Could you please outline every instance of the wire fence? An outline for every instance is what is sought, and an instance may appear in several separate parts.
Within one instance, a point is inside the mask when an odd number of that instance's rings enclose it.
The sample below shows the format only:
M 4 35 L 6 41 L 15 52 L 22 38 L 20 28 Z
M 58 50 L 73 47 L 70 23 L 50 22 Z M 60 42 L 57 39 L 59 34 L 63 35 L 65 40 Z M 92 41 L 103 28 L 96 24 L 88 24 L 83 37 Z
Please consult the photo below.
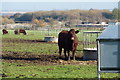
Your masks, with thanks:
M 84 49 L 93 48 L 91 49 L 97 48 L 96 41 L 97 37 L 103 32 L 101 31 L 86 31 L 84 32 L 83 33 L 83 49 Z

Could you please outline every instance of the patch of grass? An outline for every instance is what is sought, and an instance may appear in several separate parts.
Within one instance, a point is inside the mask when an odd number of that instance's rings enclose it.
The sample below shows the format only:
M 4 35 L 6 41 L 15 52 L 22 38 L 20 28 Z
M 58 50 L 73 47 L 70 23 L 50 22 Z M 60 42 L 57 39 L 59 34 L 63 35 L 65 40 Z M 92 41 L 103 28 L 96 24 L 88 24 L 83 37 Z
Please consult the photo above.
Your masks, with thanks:
M 23 66 L 18 66 L 18 63 L 11 63 L 3 62 L 3 72 L 6 76 L 7 75 L 8 78 L 97 78 L 97 71 L 96 73 L 97 68 L 96 65 L 52 65 L 47 66 L 35 65 L 36 66 L 29 64 L 20 64 Z M 107 73 L 103 73 L 101 76 L 101 78 L 112 78 L 119 77 L 118 74 L 114 73 L 109 74 Z
M 31 43 L 25 42 L 13 42 L 15 43 L 11 42 L 4 42 L 6 43 L 3 42 L 4 47 L 3 45 L 2 50 L 4 51 L 11 52 L 9 51 L 14 52 L 25 52 L 32 53 L 37 54 L 35 53 L 40 54 L 54 54 L 58 53 L 58 48 L 57 44 L 51 44 L 45 43 L 41 43 L 37 42 L 39 43 L 29 42 Z
M 31 40 L 43 40 L 45 35 L 47 35 L 43 32 L 30 30 L 26 30 L 27 34 L 28 35 L 23 35 L 22 33 L 19 35 L 15 35 L 13 30 L 8 30 L 9 32 L 9 34 L 3 35 L 1 33 L 3 40 L 4 38 L 13 39 L 18 39 Z
M 34 78 L 32 77 L 41 78 L 92 78 L 96 77 L 96 66 L 94 65 L 64 65 L 48 66 L 43 66 L 39 65 L 41 66 L 37 65 L 36 66 L 30 65 L 26 65 L 22 64 L 22 66 L 17 66 L 17 63 L 7 63 L 3 62 L 4 67 L 3 69 L 3 73 L 4 73 L 9 77 L 14 78 L 18 77 L 27 78 Z M 86 74 L 87 72 L 87 76 Z

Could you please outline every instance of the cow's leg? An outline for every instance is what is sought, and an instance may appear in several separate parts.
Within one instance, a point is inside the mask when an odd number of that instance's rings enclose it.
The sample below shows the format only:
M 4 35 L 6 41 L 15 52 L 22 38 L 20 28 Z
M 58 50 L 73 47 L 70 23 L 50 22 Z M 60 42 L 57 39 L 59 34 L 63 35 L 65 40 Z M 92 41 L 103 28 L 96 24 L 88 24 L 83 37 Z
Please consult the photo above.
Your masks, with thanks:
M 74 61 L 75 59 L 76 54 L 75 51 L 77 50 L 73 50 L 72 52 L 73 58 Z
M 20 30 L 18 28 L 18 36 L 20 34 Z
M 66 49 L 64 49 L 64 54 L 65 58 L 67 58 L 66 51 Z
M 26 32 L 25 31 L 21 32 L 25 35 L 26 35 Z
M 25 34 L 27 33 L 23 32 L 24 35 L 27 35 Z
M 68 60 L 70 60 L 70 51 L 68 49 Z
M 59 58 L 61 58 L 62 49 L 63 48 L 59 47 Z

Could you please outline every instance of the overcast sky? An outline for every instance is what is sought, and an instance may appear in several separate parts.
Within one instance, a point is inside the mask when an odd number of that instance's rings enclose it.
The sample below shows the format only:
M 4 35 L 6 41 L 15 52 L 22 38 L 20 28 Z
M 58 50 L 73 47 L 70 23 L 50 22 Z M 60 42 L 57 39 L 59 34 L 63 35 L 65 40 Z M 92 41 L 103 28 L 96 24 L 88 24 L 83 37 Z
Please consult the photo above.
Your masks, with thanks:
M 117 1 L 118 2 L 120 1 L 118 0 L 0 0 L 0 10 L 5 11 L 32 11 L 47 10 L 62 10 L 77 9 L 88 9 L 92 8 L 95 9 L 107 9 L 111 10 L 116 7 L 118 7 Z M 17 3 L 5 3 L 7 2 L 19 2 Z M 1 1 L 3 2 L 1 7 Z M 43 2 L 48 2 L 48 3 L 41 3 Z M 25 2 L 31 2 L 29 3 L 24 3 Z M 53 3 L 52 2 L 56 2 L 57 3 Z M 22 2 L 23 2 L 23 3 L 19 3 Z M 49 2 L 51 2 L 51 3 L 50 4 Z M 89 3 L 92 2 L 94 3 Z M 84 2 L 86 3 L 83 3 Z
M 0 0 L 0 1 L 5 2 L 118 2 L 120 0 Z

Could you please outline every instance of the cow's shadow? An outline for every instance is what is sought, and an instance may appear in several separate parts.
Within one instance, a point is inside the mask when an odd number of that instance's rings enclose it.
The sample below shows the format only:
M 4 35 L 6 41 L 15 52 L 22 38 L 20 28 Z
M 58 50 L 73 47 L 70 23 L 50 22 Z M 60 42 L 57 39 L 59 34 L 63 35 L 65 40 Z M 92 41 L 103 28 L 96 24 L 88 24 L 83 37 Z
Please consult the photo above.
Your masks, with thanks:
M 6 57 L 8 56 L 2 56 L 4 57 L 0 57 L 0 59 L 9 60 L 39 60 L 39 58 L 33 58 L 35 57 L 31 58 L 21 58 L 11 57 L 13 56 L 9 57 L 10 56 Z
M 59 55 L 41 55 L 38 57 L 33 57 L 35 56 L 31 57 L 24 57 L 26 58 L 22 57 L 14 56 L 9 55 L 11 56 L 8 55 L 6 56 L 0 56 L 0 59 L 9 60 L 27 60 L 32 61 L 36 60 L 41 61 L 52 61 L 50 60 L 56 61 L 61 60 L 68 61 L 68 58 L 65 58 L 63 55 L 60 59 Z M 83 61 L 83 57 L 81 57 L 77 56 L 76 59 L 76 61 Z M 72 56 L 70 59 L 73 60 Z
M 81 57 L 77 56 L 75 60 L 78 61 L 83 61 L 83 57 Z M 62 57 L 59 58 L 58 56 L 58 59 L 68 61 L 68 58 L 66 58 L 62 56 Z M 70 60 L 73 60 L 73 57 L 70 57 Z

